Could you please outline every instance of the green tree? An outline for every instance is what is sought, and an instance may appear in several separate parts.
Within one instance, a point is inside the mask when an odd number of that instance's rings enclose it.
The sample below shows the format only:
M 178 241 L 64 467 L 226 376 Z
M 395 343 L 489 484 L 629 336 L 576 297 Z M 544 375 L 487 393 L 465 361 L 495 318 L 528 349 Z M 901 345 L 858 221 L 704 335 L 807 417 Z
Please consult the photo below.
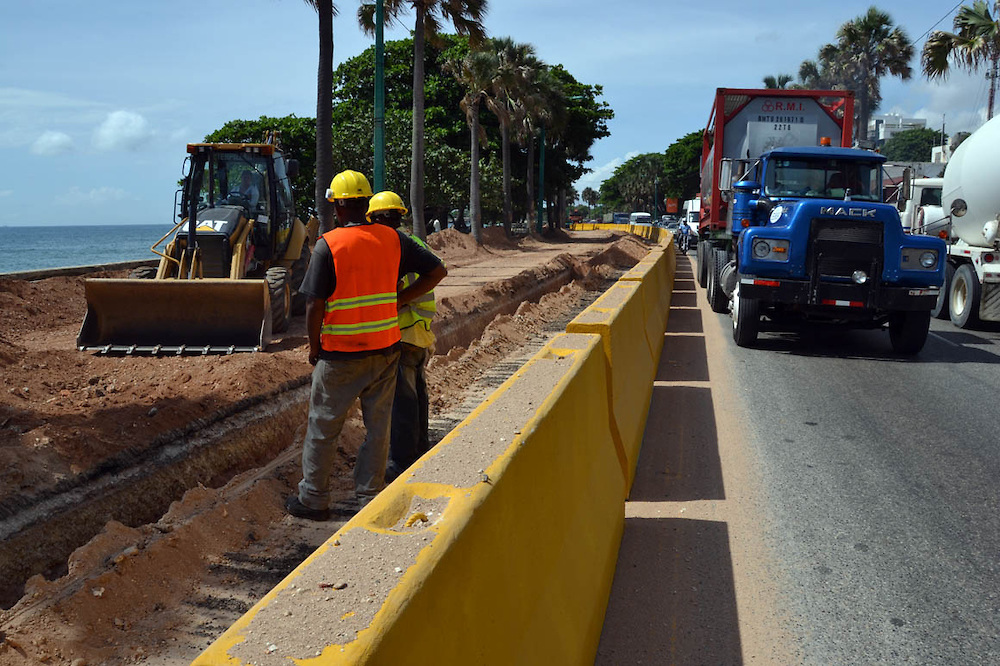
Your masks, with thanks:
M 315 154 L 316 160 L 314 188 L 314 203 L 320 223 L 320 233 L 331 230 L 335 224 L 332 205 L 327 201 L 325 193 L 333 177 L 331 108 L 332 104 L 332 79 L 334 50 L 333 31 L 333 17 L 338 13 L 335 5 L 328 0 L 304 0 L 316 10 L 318 14 L 319 52 L 317 78 L 317 108 L 315 139 Z
M 293 115 L 277 118 L 263 116 L 256 120 L 233 120 L 205 136 L 204 141 L 214 143 L 260 143 L 269 130 L 276 130 L 279 134 L 279 145 L 286 157 L 298 160 L 300 165 L 299 173 L 292 181 L 296 212 L 300 219 L 306 219 L 313 208 L 314 186 L 316 181 L 315 168 L 316 124 L 312 118 L 299 118 Z
M 1000 54 L 1000 2 L 994 2 L 992 15 L 988 3 L 983 0 L 976 0 L 971 6 L 963 5 L 953 20 L 953 32 L 936 31 L 931 34 L 924 46 L 921 56 L 922 71 L 928 79 L 945 79 L 949 72 L 949 61 L 953 60 L 957 66 L 971 72 L 977 71 L 984 65 L 988 66 L 989 89 L 987 119 L 991 119 L 993 115 Z
M 685 200 L 694 198 L 700 190 L 700 169 L 702 150 L 702 142 L 703 130 L 697 130 L 686 135 L 669 146 L 665 152 L 663 176 L 661 186 L 665 196 Z
M 470 176 L 469 181 L 471 226 L 472 236 L 478 244 L 482 244 L 482 211 L 481 207 L 480 146 L 485 143 L 486 137 L 480 122 L 480 113 L 483 100 L 489 97 L 491 82 L 497 66 L 495 52 L 490 49 L 478 49 L 469 51 L 459 60 L 454 60 L 446 63 L 446 67 L 466 91 L 459 105 L 465 114 L 470 133 Z
M 823 47 L 820 51 L 820 59 L 825 62 L 828 72 L 848 89 L 854 91 L 858 102 L 856 117 L 856 133 L 859 138 L 866 138 L 868 125 L 872 111 L 878 107 L 881 101 L 880 83 L 882 78 L 891 74 L 907 81 L 911 75 L 910 61 L 914 54 L 913 46 L 903 29 L 894 25 L 890 15 L 872 6 L 866 13 L 842 25 L 837 32 L 837 42 Z
M 519 109 L 531 92 L 530 88 L 536 71 L 543 65 L 535 55 L 532 45 L 516 43 L 508 37 L 491 40 L 491 49 L 495 55 L 494 59 L 495 67 L 490 83 L 491 94 L 485 98 L 488 107 L 497 117 L 500 124 L 503 171 L 503 224 L 506 234 L 510 236 L 512 223 L 511 184 L 511 129 Z
M 929 162 L 931 157 L 931 149 L 941 143 L 941 133 L 935 130 L 924 128 L 917 128 L 898 132 L 887 141 L 884 147 L 884 153 L 889 160 L 893 161 L 916 162 Z
M 764 77 L 762 81 L 766 89 L 785 89 L 794 81 L 794 77 L 787 74 L 780 74 L 776 76 L 769 75 Z
M 447 59 L 458 58 L 468 51 L 468 41 L 453 35 L 441 35 L 439 47 L 431 46 L 426 50 L 425 143 L 426 162 L 424 183 L 425 209 L 430 216 L 446 219 L 453 207 L 463 208 L 468 197 L 468 173 L 465 167 L 468 157 L 468 131 L 458 107 L 464 92 L 453 77 L 443 71 L 443 64 Z M 334 136 L 332 154 L 336 163 L 369 174 L 373 171 L 374 73 L 374 46 L 344 62 L 334 71 L 333 118 Z M 385 187 L 406 198 L 410 182 L 412 123 L 412 74 L 410 60 L 413 48 L 411 39 L 388 41 L 385 45 Z
M 412 8 L 415 15 L 413 46 L 413 61 L 412 151 L 410 193 L 414 233 L 422 239 L 426 238 L 424 203 L 425 115 L 425 45 L 428 41 L 433 45 L 439 44 L 441 31 L 444 23 L 450 23 L 459 34 L 470 38 L 474 44 L 485 38 L 485 30 L 483 23 L 488 7 L 488 0 L 385 0 L 385 16 L 387 22 L 398 22 L 407 8 Z M 364 2 L 359 9 L 358 16 L 362 28 L 371 34 L 374 30 L 374 3 Z

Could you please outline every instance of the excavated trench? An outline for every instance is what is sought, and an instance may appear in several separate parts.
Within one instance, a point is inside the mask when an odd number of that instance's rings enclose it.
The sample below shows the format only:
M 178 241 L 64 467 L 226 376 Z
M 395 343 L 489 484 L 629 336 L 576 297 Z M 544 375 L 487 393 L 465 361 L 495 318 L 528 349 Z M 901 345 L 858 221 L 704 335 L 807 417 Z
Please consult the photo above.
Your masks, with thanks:
M 99 533 L 111 519 L 131 527 L 156 522 L 188 489 L 202 485 L 219 488 L 236 475 L 265 465 L 300 438 L 306 421 L 310 377 L 307 373 L 266 394 L 248 398 L 160 437 L 141 453 L 125 453 L 82 476 L 75 484 L 0 511 L 0 603 L 7 610 L 22 596 L 27 579 L 38 573 L 51 580 L 66 573 L 69 554 Z M 564 254 L 543 268 L 484 286 L 483 293 L 490 297 L 473 311 L 462 312 L 460 298 L 452 299 L 436 329 L 438 338 L 437 353 L 470 345 L 500 315 L 512 315 L 525 301 L 534 303 L 579 277 L 580 262 Z M 431 427 L 436 441 L 461 419 L 461 411 L 437 416 Z M 601 292 L 588 290 L 591 297 L 578 304 L 580 311 Z M 588 263 L 602 263 L 601 257 Z

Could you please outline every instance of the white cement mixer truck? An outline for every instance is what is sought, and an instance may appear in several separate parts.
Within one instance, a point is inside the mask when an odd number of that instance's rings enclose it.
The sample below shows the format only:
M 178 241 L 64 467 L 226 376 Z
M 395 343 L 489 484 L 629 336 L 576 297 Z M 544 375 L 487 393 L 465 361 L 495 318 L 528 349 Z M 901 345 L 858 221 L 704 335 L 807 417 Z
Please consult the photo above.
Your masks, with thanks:
M 938 236 L 946 240 L 948 256 L 945 281 L 932 314 L 942 319 L 950 318 L 954 325 L 963 328 L 974 326 L 980 321 L 1000 321 L 1000 239 L 997 234 L 1000 222 L 1000 165 L 997 156 L 1000 151 L 1000 117 L 996 117 L 985 124 L 962 143 L 947 164 L 943 180 L 940 219 L 933 207 L 925 209 L 922 225 L 915 225 L 914 232 Z

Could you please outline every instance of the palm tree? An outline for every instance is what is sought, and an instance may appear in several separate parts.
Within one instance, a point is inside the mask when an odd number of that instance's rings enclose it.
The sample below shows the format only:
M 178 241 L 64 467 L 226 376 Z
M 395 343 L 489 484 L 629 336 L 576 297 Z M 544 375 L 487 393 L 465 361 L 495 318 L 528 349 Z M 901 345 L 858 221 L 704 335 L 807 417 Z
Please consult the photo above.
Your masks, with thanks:
M 949 71 L 949 59 L 953 59 L 958 66 L 973 73 L 986 63 L 990 66 L 987 75 L 990 86 L 989 90 L 987 119 L 991 119 L 993 115 L 998 67 L 1000 60 L 1000 1 L 993 3 L 993 14 L 984 0 L 976 0 L 971 7 L 962 5 L 953 21 L 954 34 L 937 30 L 931 34 L 924 46 L 921 56 L 922 71 L 929 79 L 946 78 Z
M 535 221 L 535 197 L 534 184 L 535 140 L 541 128 L 558 130 L 565 124 L 566 106 L 566 99 L 560 82 L 545 65 L 540 63 L 538 68 L 528 72 L 529 78 L 526 82 L 526 88 L 519 97 L 513 117 L 514 137 L 518 144 L 526 147 L 526 189 L 529 225 L 534 229 Z
M 856 124 L 859 138 L 866 138 L 871 111 L 881 102 L 880 79 L 889 74 L 908 80 L 911 74 L 910 61 L 914 54 L 914 48 L 904 30 L 894 24 L 889 14 L 872 7 L 866 13 L 843 24 L 837 32 L 838 42 L 821 49 L 821 60 L 825 60 L 833 66 L 834 73 L 843 75 L 848 88 L 855 91 L 858 101 Z
M 337 9 L 333 3 L 328 0 L 305 0 L 306 4 L 311 6 L 318 12 L 319 34 L 319 57 L 317 77 L 316 157 L 315 207 L 320 223 L 320 233 L 324 233 L 334 227 L 335 223 L 332 204 L 326 200 L 326 191 L 333 177 L 332 130 L 333 64 L 334 47 L 333 34 L 333 18 L 337 13 Z
M 599 200 L 599 193 L 591 187 L 587 187 L 582 191 L 581 198 L 587 204 L 590 209 L 590 216 L 592 219 L 595 215 L 594 210 Z
M 763 78 L 763 83 L 766 89 L 784 89 L 794 80 L 793 76 L 786 74 L 780 74 L 775 77 L 770 75 Z
M 461 60 L 446 62 L 445 67 L 466 90 L 461 105 L 470 129 L 471 142 L 470 175 L 470 211 L 472 235 L 477 244 L 482 244 L 482 223 L 480 177 L 480 145 L 486 143 L 486 135 L 479 123 L 479 117 L 482 101 L 489 96 L 492 79 L 497 67 L 495 51 L 489 50 L 472 49 Z
M 475 46 L 486 37 L 483 23 L 488 7 L 488 0 L 385 0 L 385 19 L 387 23 L 398 22 L 401 16 L 409 7 L 415 12 L 414 43 L 412 161 L 411 166 L 410 201 L 414 233 L 422 239 L 426 239 L 426 228 L 424 216 L 424 78 L 425 44 L 428 39 L 436 43 L 444 23 L 452 24 L 458 34 L 469 37 L 471 45 Z M 363 2 L 358 11 L 359 22 L 367 34 L 374 34 L 374 16 L 375 6 L 373 2 Z
M 535 73 L 541 65 L 535 54 L 532 46 L 527 44 L 517 44 L 507 37 L 492 40 L 496 68 L 490 83 L 491 94 L 485 98 L 488 108 L 497 116 L 501 130 L 501 146 L 503 170 L 503 225 L 506 235 L 511 235 L 512 222 L 510 136 L 512 126 L 520 108 L 527 104 L 531 86 Z

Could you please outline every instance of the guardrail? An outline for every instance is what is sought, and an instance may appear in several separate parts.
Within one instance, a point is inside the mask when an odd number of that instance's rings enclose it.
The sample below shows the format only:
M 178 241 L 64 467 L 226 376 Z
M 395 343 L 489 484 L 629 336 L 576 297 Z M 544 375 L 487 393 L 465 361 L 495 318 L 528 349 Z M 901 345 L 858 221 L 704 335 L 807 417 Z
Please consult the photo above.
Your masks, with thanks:
M 574 320 L 437 445 L 331 537 L 198 657 L 194 665 L 309 664 L 549 664 L 594 663 L 624 524 L 624 502 L 633 477 L 668 312 L 675 262 L 671 235 L 653 227 L 658 247 Z

